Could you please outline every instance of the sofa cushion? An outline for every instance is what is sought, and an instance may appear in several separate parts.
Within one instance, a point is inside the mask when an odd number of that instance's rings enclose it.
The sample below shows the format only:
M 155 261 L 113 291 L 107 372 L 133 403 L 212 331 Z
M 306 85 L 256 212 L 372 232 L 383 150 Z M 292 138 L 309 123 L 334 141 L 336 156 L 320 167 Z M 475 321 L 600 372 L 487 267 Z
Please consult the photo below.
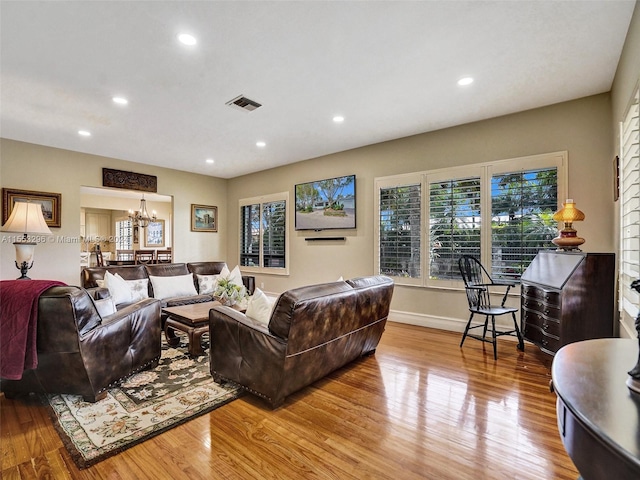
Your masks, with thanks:
M 197 296 L 198 294 L 193 283 L 193 276 L 189 273 L 185 275 L 169 276 L 149 276 L 153 288 L 154 298 L 165 299 L 175 297 Z

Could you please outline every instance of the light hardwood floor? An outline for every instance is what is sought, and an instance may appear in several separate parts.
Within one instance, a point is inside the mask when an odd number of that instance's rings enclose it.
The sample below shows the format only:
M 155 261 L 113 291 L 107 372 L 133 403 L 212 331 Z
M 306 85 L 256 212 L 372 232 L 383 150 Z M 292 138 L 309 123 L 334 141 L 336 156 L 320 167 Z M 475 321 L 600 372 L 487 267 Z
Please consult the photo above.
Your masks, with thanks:
M 555 395 L 549 391 L 550 359 L 529 343 L 523 353 L 516 350 L 516 343 L 504 338 L 499 340 L 498 360 L 494 362 L 490 346 L 470 339 L 459 349 L 460 334 L 390 322 L 375 355 L 356 362 L 288 398 L 283 408 L 273 411 L 250 394 L 84 470 L 77 470 L 50 421 L 45 408 L 29 400 L 9 400 L 1 396 L 2 479 L 52 478 L 95 479 L 381 479 L 496 479 L 575 480 L 578 474 L 561 443 L 556 425 Z

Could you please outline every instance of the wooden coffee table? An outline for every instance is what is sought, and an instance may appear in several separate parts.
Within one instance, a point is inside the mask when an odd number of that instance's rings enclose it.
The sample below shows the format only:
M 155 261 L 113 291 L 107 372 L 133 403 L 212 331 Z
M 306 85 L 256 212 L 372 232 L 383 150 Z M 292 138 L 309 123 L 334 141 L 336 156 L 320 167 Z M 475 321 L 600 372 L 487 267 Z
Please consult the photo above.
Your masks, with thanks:
M 191 356 L 199 356 L 204 355 L 204 350 L 202 349 L 201 340 L 202 335 L 209 332 L 209 312 L 213 307 L 222 305 L 217 301 L 200 303 L 163 308 L 162 311 L 168 315 L 164 328 L 165 335 L 167 342 L 170 346 L 177 346 L 180 342 L 175 332 L 180 331 L 185 332 L 188 337 L 188 351 Z

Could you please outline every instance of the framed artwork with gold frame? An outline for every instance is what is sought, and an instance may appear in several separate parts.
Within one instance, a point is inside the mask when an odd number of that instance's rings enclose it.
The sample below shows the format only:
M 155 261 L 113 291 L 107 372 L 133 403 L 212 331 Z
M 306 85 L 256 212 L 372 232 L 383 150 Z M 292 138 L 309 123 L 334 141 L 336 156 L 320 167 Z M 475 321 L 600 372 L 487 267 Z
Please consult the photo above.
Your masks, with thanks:
M 202 205 L 192 204 L 191 227 L 191 231 L 210 232 L 217 232 L 217 207 L 215 206 Z
M 6 223 L 10 215 L 16 201 L 26 201 L 34 203 L 39 203 L 42 207 L 43 215 L 47 225 L 51 227 L 61 228 L 61 194 L 57 193 L 43 192 L 13 189 L 7 188 L 2 188 L 2 224 Z

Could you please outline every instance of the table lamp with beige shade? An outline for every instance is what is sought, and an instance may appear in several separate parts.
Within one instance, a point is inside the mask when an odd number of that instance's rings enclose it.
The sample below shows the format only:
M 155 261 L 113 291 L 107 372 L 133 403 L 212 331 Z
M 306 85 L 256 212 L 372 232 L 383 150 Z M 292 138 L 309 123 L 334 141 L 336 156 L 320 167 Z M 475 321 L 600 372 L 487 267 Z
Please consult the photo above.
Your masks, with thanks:
M 52 233 L 47 225 L 42 212 L 42 206 L 38 203 L 20 201 L 16 201 L 14 205 L 8 220 L 0 229 L 4 232 L 22 234 L 22 238 L 14 242 L 16 253 L 16 266 L 20 271 L 22 276 L 17 279 L 30 279 L 27 275 L 28 270 L 33 266 L 33 261 L 36 243 L 37 242 L 29 241 L 28 235 L 52 235 Z

